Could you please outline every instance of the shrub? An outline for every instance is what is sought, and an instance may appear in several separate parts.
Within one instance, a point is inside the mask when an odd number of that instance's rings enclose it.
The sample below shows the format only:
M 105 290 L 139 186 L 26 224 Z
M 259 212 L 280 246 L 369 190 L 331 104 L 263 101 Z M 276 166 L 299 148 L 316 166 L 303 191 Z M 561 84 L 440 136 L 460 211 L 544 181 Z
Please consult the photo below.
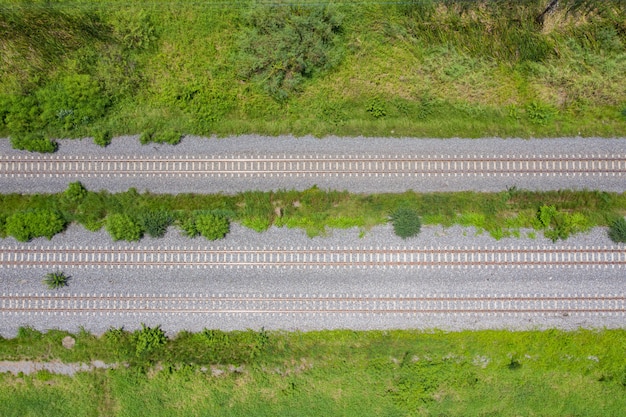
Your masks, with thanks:
M 48 287 L 50 289 L 57 289 L 62 287 L 67 286 L 70 277 L 64 273 L 60 271 L 55 272 L 47 273 L 43 281 Z
M 43 137 L 43 135 L 30 133 L 11 137 L 11 144 L 14 149 L 30 151 L 30 152 L 49 153 L 54 153 L 58 148 L 56 141 Z
M 543 205 L 538 209 L 534 228 L 544 230 L 544 236 L 555 242 L 560 239 L 566 239 L 573 233 L 577 233 L 586 230 L 590 227 L 590 222 L 582 213 L 569 213 L 560 211 L 553 205 Z
M 195 219 L 194 215 L 188 215 L 179 220 L 180 227 L 182 231 L 185 236 L 190 238 L 194 238 L 200 234 L 196 226 Z
M 142 329 L 134 333 L 134 339 L 136 343 L 136 355 L 140 356 L 145 353 L 149 353 L 157 349 L 166 344 L 167 338 L 164 332 L 159 326 L 151 328 L 142 323 Z
M 154 131 L 150 130 L 146 130 L 141 133 L 139 140 L 142 145 L 145 145 L 153 141 Z
M 164 210 L 160 210 L 158 211 L 146 211 L 141 213 L 139 217 L 139 222 L 143 230 L 150 236 L 156 238 L 163 237 L 167 231 L 167 228 L 172 224 L 173 220 L 172 214 Z
M 158 143 L 167 143 L 172 145 L 176 145 L 180 142 L 182 138 L 182 134 L 173 130 L 166 129 L 162 131 L 157 132 L 151 137 L 151 141 Z
M 391 219 L 395 234 L 404 239 L 415 236 L 421 231 L 421 222 L 418 214 L 415 210 L 408 208 L 399 208 L 391 215 Z
M 613 221 L 610 226 L 608 234 L 611 240 L 616 243 L 626 243 L 626 220 L 623 216 Z
M 107 130 L 99 130 L 101 131 L 97 131 L 94 135 L 94 143 L 99 146 L 104 147 L 106 147 L 111 143 L 112 137 L 111 133 Z
M 371 100 L 368 104 L 366 110 L 370 115 L 377 119 L 385 117 L 387 115 L 387 111 L 385 103 L 381 99 L 376 98 Z
M 246 18 L 248 28 L 240 42 L 241 75 L 246 78 L 253 77 L 262 82 L 270 95 L 278 100 L 284 100 L 298 90 L 304 78 L 312 76 L 315 72 L 331 69 L 341 61 L 342 53 L 338 44 L 338 37 L 342 27 L 342 18 L 329 6 L 301 6 L 284 4 L 255 6 Z
M 64 199 L 69 202 L 77 203 L 81 202 L 88 194 L 88 190 L 81 184 L 83 183 L 76 181 L 78 182 L 73 182 L 69 184 L 63 195 Z
M 107 96 L 102 92 L 98 84 L 91 76 L 84 74 L 66 75 L 60 80 L 49 84 L 35 93 L 41 109 L 40 119 L 48 124 L 66 129 L 72 129 L 79 125 L 83 125 L 103 116 L 109 103 Z
M 210 213 L 203 213 L 205 214 L 198 215 L 195 220 L 195 227 L 200 234 L 209 240 L 217 240 L 223 238 L 229 231 L 229 221 L 226 217 Z
M 64 230 L 66 224 L 65 220 L 59 212 L 53 210 L 35 209 L 17 212 L 6 218 L 5 230 L 7 234 L 12 236 L 18 240 L 25 242 L 37 237 L 45 237 L 49 239 L 56 234 Z
M 129 215 L 116 213 L 106 217 L 106 231 L 112 236 L 113 240 L 137 241 L 141 239 L 143 231 L 139 224 Z

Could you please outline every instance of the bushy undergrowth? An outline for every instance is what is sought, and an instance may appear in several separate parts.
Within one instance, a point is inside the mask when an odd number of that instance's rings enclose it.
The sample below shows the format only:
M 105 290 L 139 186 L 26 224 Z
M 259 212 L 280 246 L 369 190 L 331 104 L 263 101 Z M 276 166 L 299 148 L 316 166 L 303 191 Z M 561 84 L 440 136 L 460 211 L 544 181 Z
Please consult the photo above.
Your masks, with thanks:
M 26 150 L 30 152 L 49 153 L 55 153 L 58 147 L 56 142 L 40 134 L 32 133 L 27 133 L 25 134 L 20 134 L 11 137 L 11 144 L 14 149 L 22 150 Z
M 419 224 L 439 224 L 447 227 L 456 224 L 475 227 L 479 233 L 486 231 L 495 238 L 522 236 L 524 229 L 542 230 L 546 237 L 556 241 L 597 226 L 610 226 L 610 219 L 620 218 L 626 210 L 626 194 L 585 191 L 561 191 L 535 192 L 513 189 L 498 193 L 414 193 L 362 195 L 336 191 L 324 191 L 314 187 L 305 191 L 285 190 L 270 192 L 248 192 L 234 195 L 140 194 L 134 189 L 122 193 L 94 192 L 88 191 L 79 183 L 73 183 L 62 193 L 50 195 L 34 195 L 0 194 L 0 237 L 13 233 L 27 239 L 32 233 L 16 232 L 17 226 L 6 227 L 11 217 L 31 211 L 53 213 L 63 226 L 54 230 L 62 231 L 67 220 L 79 223 L 90 230 L 97 230 L 104 226 L 116 240 L 138 240 L 145 234 L 156 237 L 161 236 L 171 224 L 188 237 L 200 236 L 202 229 L 208 238 L 220 238 L 228 232 L 231 219 L 260 232 L 271 226 L 301 228 L 310 236 L 323 235 L 330 228 L 359 227 L 361 235 L 374 226 L 389 222 L 390 214 L 407 207 L 419 214 L 418 222 L 410 222 L 411 230 L 419 230 Z M 40 236 L 49 236 L 51 232 L 47 231 Z M 197 221 L 207 214 L 206 220 Z
M 16 0 L 0 5 L 0 74 L 0 136 L 17 136 L 33 133 L 57 137 L 92 137 L 102 146 L 109 142 L 98 131 L 104 127 L 113 135 L 142 134 L 142 142 L 177 143 L 184 134 L 218 134 L 267 133 L 453 137 L 499 136 L 620 135 L 626 131 L 626 122 L 623 117 L 626 29 L 623 18 L 626 8 L 622 0 L 561 0 L 555 10 L 538 21 L 546 0 L 477 2 L 462 0 L 419 0 L 396 3 L 357 3 L 342 0 L 330 3 L 240 2 L 236 4 L 173 4 L 140 0 L 110 8 L 105 0 L 81 2 L 79 7 L 69 0 L 45 3 Z
M 50 239 L 56 234 L 62 232 L 65 228 L 66 222 L 61 213 L 55 210 L 34 208 L 25 210 L 17 211 L 6 217 L 4 228 L 5 234 L 13 237 L 19 241 L 25 242 L 37 237 L 45 237 Z

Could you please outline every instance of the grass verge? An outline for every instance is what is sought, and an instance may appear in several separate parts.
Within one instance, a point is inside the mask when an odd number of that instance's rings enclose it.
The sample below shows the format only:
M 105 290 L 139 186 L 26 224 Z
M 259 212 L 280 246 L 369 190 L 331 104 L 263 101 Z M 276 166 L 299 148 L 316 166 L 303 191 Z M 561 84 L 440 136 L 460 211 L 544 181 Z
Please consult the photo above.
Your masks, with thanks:
M 128 364 L 115 370 L 84 372 L 69 377 L 42 371 L 32 375 L 0 374 L 0 413 L 4 416 L 32 415 L 61 416 L 69 411 L 76 416 L 102 415 L 113 416 L 263 415 L 300 416 L 338 415 L 433 416 L 520 416 L 620 416 L 626 405 L 626 365 L 623 348 L 626 341 L 625 330 L 531 331 L 468 331 L 460 332 L 380 331 L 358 332 L 347 330 L 285 333 L 260 331 L 228 332 L 209 330 L 194 334 L 182 332 L 137 355 L 137 346 L 143 343 L 140 334 L 153 334 L 155 329 L 143 329 L 132 333 L 112 329 L 100 338 L 83 332 L 73 336 L 77 342 L 71 350 L 61 346 L 65 332 L 53 331 L 43 334 L 30 329 L 21 329 L 17 339 L 0 339 L 0 359 L 77 362 L 97 360 Z

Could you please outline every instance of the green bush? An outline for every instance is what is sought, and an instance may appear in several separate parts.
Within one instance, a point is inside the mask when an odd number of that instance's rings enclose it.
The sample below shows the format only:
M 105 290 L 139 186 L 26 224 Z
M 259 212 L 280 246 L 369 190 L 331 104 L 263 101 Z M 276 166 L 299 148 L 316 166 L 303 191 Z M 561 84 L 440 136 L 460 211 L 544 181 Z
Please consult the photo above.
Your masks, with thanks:
M 375 98 L 370 101 L 367 106 L 366 111 L 372 116 L 377 119 L 385 117 L 387 114 L 387 109 L 385 104 L 381 99 Z
M 142 145 L 145 145 L 149 143 L 153 142 L 154 131 L 150 129 L 143 131 L 140 136 L 139 140 Z
M 150 236 L 154 238 L 159 238 L 164 236 L 167 231 L 167 229 L 173 222 L 173 217 L 171 213 L 163 210 L 154 211 L 153 210 L 142 212 L 139 216 L 139 222 L 143 230 Z
M 63 198 L 67 201 L 73 203 L 78 203 L 85 199 L 88 194 L 88 190 L 81 184 L 83 183 L 76 181 L 78 182 L 73 182 L 69 184 L 67 189 L 63 192 Z
M 151 138 L 152 142 L 161 143 L 167 143 L 173 145 L 178 144 L 182 138 L 182 134 L 173 130 L 166 129 L 161 131 L 156 132 Z
M 544 232 L 544 236 L 555 242 L 560 239 L 567 239 L 571 234 L 581 232 L 590 228 L 590 221 L 582 213 L 569 213 L 560 211 L 553 205 L 544 205 L 539 207 L 534 225 L 535 229 L 542 229 Z
M 43 281 L 48 287 L 50 289 L 57 289 L 62 287 L 67 286 L 70 277 L 64 273 L 60 271 L 56 271 L 46 274 L 46 275 Z
M 40 134 L 29 133 L 16 136 L 11 136 L 11 144 L 14 149 L 25 150 L 32 152 L 47 153 L 54 153 L 58 148 L 56 141 L 46 138 Z
M 210 213 L 205 213 L 197 216 L 195 220 L 195 226 L 198 232 L 208 240 L 215 240 L 222 239 L 229 231 L 229 221 L 226 217 Z
M 111 143 L 112 137 L 111 133 L 107 130 L 100 130 L 95 133 L 94 134 L 94 143 L 99 146 L 104 147 L 106 147 Z
M 337 14 L 332 7 L 313 5 L 299 6 L 291 4 L 268 4 L 254 7 L 246 18 L 247 28 L 240 42 L 240 71 L 244 78 L 254 78 L 262 83 L 270 95 L 279 101 L 287 99 L 291 94 L 297 91 L 305 78 L 310 77 L 316 72 L 330 69 L 336 66 L 342 59 L 342 52 L 339 46 L 338 38 L 342 28 L 342 17 Z
M 182 231 L 184 236 L 191 238 L 195 238 L 200 234 L 196 226 L 195 217 L 192 213 L 179 219 L 179 225 Z
M 609 231 L 608 233 L 611 240 L 616 243 L 626 243 L 626 220 L 623 216 L 613 221 L 610 225 Z
M 136 355 L 140 356 L 146 353 L 152 352 L 165 345 L 167 341 L 167 338 L 163 330 L 158 326 L 151 328 L 142 323 L 142 329 L 132 334 L 136 344 Z
M 143 234 L 143 231 L 140 225 L 129 215 L 116 213 L 106 217 L 106 229 L 107 231 L 115 241 L 121 240 L 130 241 L 136 241 L 140 240 Z
M 421 231 L 421 222 L 418 214 L 414 209 L 403 207 L 405 208 L 398 208 L 391 216 L 391 221 L 396 235 L 404 239 L 415 236 Z
M 6 218 L 5 230 L 6 234 L 12 236 L 18 240 L 25 242 L 37 237 L 44 237 L 51 239 L 54 235 L 63 231 L 66 225 L 66 221 L 60 213 L 54 210 L 36 209 L 16 212 Z
M 108 99 L 101 90 L 98 84 L 91 76 L 84 74 L 66 75 L 57 82 L 53 82 L 35 93 L 41 109 L 40 119 L 46 124 L 70 130 L 80 125 L 87 124 L 103 116 L 109 103 Z

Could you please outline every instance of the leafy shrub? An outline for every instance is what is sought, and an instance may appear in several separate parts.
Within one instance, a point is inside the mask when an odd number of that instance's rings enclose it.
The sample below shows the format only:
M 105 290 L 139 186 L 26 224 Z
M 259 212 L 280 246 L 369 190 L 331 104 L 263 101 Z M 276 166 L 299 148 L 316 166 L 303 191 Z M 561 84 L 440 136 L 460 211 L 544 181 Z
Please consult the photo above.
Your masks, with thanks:
M 526 113 L 529 120 L 533 123 L 539 125 L 547 125 L 553 119 L 557 112 L 553 107 L 539 102 L 533 101 L 526 106 Z
M 81 202 L 88 194 L 88 190 L 81 184 L 83 183 L 76 181 L 78 182 L 71 182 L 68 186 L 68 188 L 64 191 L 63 198 L 67 201 L 74 203 Z
M 91 76 L 84 74 L 65 75 L 60 81 L 54 82 L 39 90 L 35 94 L 41 109 L 40 119 L 48 124 L 69 130 L 92 121 L 103 116 L 109 103 L 107 96 L 102 92 L 98 84 Z
M 185 236 L 190 238 L 194 238 L 200 234 L 196 226 L 195 218 L 193 214 L 182 217 L 179 221 L 179 225 L 182 231 Z
M 315 72 L 331 69 L 341 61 L 342 53 L 338 44 L 338 37 L 342 27 L 342 19 L 330 6 L 301 6 L 289 4 L 255 6 L 246 18 L 247 28 L 240 42 L 241 75 L 245 78 L 253 77 L 262 82 L 270 95 L 278 100 L 284 100 L 298 90 L 304 78 L 312 76 Z
M 142 323 L 142 329 L 133 334 L 136 345 L 136 355 L 140 356 L 146 353 L 152 352 L 165 345 L 167 341 L 167 338 L 163 330 L 158 326 L 151 328 Z
M 149 15 L 143 10 L 136 10 L 125 8 L 120 8 L 114 14 L 114 19 L 111 20 L 113 27 L 113 34 L 117 37 L 119 41 L 126 49 L 133 50 L 137 50 L 146 49 L 155 42 L 157 38 L 157 34 L 151 19 Z
M 610 226 L 608 234 L 611 240 L 616 243 L 626 243 L 626 220 L 623 216 L 613 221 Z
M 414 209 L 403 207 L 397 209 L 391 216 L 391 221 L 396 235 L 404 239 L 415 236 L 421 231 L 421 222 L 418 214 Z
M 160 210 L 158 211 L 148 211 L 142 212 L 139 216 L 139 222 L 143 230 L 150 236 L 156 238 L 163 237 L 167 231 L 167 228 L 172 224 L 173 220 L 172 214 L 164 210 Z
M 387 116 L 387 109 L 385 104 L 381 99 L 376 98 L 371 100 L 368 104 L 366 110 L 369 114 L 375 118 L 381 118 Z
M 50 239 L 56 234 L 64 230 L 66 221 L 58 211 L 41 209 L 31 209 L 33 210 L 21 211 L 14 213 L 6 219 L 5 230 L 7 234 L 12 236 L 19 241 L 28 241 L 36 237 L 45 237 Z
M 70 277 L 66 275 L 61 271 L 57 271 L 46 274 L 43 282 L 47 285 L 49 289 L 57 289 L 62 287 L 67 286 Z
M 167 129 L 165 130 L 156 132 L 151 139 L 152 142 L 161 143 L 166 143 L 174 145 L 180 142 L 182 138 L 182 134 L 178 132 L 171 130 Z
M 149 129 L 142 132 L 140 136 L 139 140 L 142 145 L 145 145 L 152 142 L 153 141 L 154 131 Z
M 223 238 L 229 231 L 229 221 L 226 217 L 210 213 L 206 213 L 197 216 L 195 220 L 195 227 L 200 234 L 209 240 L 217 240 Z
M 140 225 L 129 215 L 116 213 L 106 217 L 106 229 L 115 241 L 121 240 L 130 241 L 136 241 L 140 240 L 143 234 L 143 231 Z
M 99 146 L 104 147 L 106 147 L 111 143 L 112 137 L 111 133 L 107 130 L 98 130 L 94 135 L 94 143 Z
M 11 144 L 14 149 L 25 150 L 32 152 L 47 153 L 54 153 L 58 148 L 56 141 L 43 137 L 43 135 L 31 133 L 11 137 Z
M 566 239 L 572 234 L 586 230 L 591 226 L 589 221 L 582 213 L 569 213 L 560 211 L 553 205 L 543 205 L 538 209 L 534 228 L 544 230 L 544 236 L 555 242 L 560 239 Z

